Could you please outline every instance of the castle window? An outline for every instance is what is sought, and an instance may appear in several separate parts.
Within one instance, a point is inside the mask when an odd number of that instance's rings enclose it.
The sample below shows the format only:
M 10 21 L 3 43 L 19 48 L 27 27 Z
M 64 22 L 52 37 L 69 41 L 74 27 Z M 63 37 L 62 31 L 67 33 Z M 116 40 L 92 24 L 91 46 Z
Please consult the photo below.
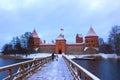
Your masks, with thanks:
M 94 40 L 90 41 L 93 42 L 93 41 Z

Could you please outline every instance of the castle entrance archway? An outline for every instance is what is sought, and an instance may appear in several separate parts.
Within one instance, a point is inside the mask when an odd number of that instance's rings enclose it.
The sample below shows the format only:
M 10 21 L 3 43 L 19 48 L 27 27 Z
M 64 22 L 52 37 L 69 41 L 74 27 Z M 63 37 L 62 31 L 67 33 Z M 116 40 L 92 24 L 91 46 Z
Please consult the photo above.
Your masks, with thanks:
M 60 48 L 59 53 L 60 54 L 62 54 L 62 50 Z

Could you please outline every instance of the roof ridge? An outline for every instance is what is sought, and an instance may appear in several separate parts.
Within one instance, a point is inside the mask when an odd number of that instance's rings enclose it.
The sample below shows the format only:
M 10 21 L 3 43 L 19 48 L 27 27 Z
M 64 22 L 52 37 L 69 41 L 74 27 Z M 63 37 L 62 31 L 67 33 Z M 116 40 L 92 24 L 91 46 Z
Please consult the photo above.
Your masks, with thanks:
M 32 36 L 35 38 L 39 38 L 35 28 L 34 29 L 32 33 Z
M 92 27 L 90 27 L 89 32 L 88 30 L 87 36 L 97 36 L 97 35 Z

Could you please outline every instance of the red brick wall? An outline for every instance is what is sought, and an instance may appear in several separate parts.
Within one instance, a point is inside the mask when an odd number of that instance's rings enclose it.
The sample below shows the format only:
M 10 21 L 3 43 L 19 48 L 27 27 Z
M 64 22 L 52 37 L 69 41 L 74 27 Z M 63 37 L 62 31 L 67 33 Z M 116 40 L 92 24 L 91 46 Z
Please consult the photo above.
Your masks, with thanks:
M 87 36 L 86 38 L 85 36 L 85 41 L 86 47 L 94 48 L 98 48 L 98 36 Z
M 35 48 L 39 47 L 40 43 L 40 38 L 32 38 L 33 46 Z
M 69 54 L 73 54 L 88 53 L 96 53 L 95 49 L 94 51 L 93 52 L 92 47 L 94 50 L 94 48 L 98 48 L 98 37 L 96 36 L 90 36 L 88 37 L 89 36 L 85 37 L 85 43 L 70 44 L 66 44 L 66 40 L 56 40 L 56 44 L 54 45 L 50 44 L 46 45 L 40 45 L 39 48 L 39 52 L 44 53 L 53 53 L 54 52 L 58 54 L 60 49 L 62 52 L 62 53 Z M 90 50 L 88 50 L 84 52 L 84 48 L 86 47 L 90 47 Z
M 66 54 L 77 54 L 84 53 L 84 44 L 67 44 L 66 47 Z
M 55 46 L 56 50 L 55 48 L 55 53 L 59 54 L 60 49 L 62 53 L 65 53 L 66 51 L 66 40 L 56 40 L 56 48 Z
M 55 45 L 49 45 L 51 44 L 47 45 L 40 45 L 39 50 L 40 53 L 51 53 L 55 52 Z
M 65 50 L 65 54 L 77 54 L 84 53 L 84 44 L 66 44 L 65 46 L 66 52 Z M 40 45 L 39 50 L 40 53 L 52 53 L 57 50 L 54 49 L 60 49 L 55 47 L 57 46 L 53 45 L 49 45 L 51 44 L 47 45 Z M 59 51 L 58 50 L 58 52 L 59 52 Z

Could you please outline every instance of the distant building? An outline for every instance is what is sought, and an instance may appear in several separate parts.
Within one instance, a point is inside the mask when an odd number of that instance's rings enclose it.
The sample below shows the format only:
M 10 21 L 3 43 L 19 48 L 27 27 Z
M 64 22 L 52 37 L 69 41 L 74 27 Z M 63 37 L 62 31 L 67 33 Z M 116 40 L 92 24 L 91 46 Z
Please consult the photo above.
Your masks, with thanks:
M 33 43 L 34 48 L 38 48 L 38 51 L 42 53 L 51 53 L 55 52 L 57 54 L 78 54 L 83 53 L 81 54 L 86 53 L 90 54 L 97 53 L 98 51 L 98 37 L 92 27 L 91 27 L 88 32 L 88 33 L 85 37 L 85 41 L 83 38 L 82 34 L 76 34 L 76 43 L 72 44 L 68 44 L 66 43 L 66 39 L 65 39 L 63 34 L 61 34 L 56 38 L 55 43 L 53 39 L 51 44 L 47 44 L 45 40 L 44 39 L 44 43 L 42 43 L 42 42 L 38 36 L 36 30 L 34 29 L 32 33 L 33 39 L 32 37 Z
M 40 39 L 37 34 L 36 30 L 34 29 L 32 33 L 32 38 L 33 46 L 34 48 L 38 48 L 40 45 Z

